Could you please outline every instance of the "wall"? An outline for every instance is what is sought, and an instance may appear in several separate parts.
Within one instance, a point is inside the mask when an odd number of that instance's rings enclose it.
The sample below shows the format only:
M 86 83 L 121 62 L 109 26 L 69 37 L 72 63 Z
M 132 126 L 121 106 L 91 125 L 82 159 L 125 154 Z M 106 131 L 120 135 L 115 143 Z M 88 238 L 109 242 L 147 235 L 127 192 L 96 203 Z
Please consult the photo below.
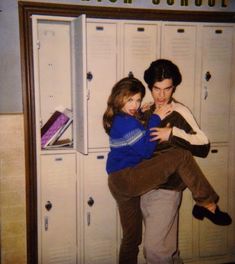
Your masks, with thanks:
M 24 146 L 23 119 L 23 114 L 11 115 L 0 115 L 0 122 L 1 126 L 0 135 L 0 202 L 0 219 L 1 259 L 0 263 L 5 264 L 14 264 L 12 263 L 22 264 L 26 263 L 26 228 L 25 187 Z
M 18 4 L 16 0 L 1 0 L 0 3 L 0 30 L 0 56 L 1 60 L 0 69 L 0 112 L 5 114 L 0 114 L 0 122 L 1 126 L 0 135 L 0 245 L 1 249 L 0 256 L 0 264 L 26 264 L 26 217 L 25 194 L 25 186 L 24 137 L 22 97 L 20 62 L 19 24 L 18 19 Z
M 20 52 L 19 33 L 18 10 L 18 4 L 16 0 L 0 0 L 0 10 L 2 10 L 0 13 L 0 56 L 1 60 L 0 73 L 0 85 L 1 89 L 0 104 L 0 113 L 21 113 L 23 108 L 22 107 L 22 94 L 20 64 Z

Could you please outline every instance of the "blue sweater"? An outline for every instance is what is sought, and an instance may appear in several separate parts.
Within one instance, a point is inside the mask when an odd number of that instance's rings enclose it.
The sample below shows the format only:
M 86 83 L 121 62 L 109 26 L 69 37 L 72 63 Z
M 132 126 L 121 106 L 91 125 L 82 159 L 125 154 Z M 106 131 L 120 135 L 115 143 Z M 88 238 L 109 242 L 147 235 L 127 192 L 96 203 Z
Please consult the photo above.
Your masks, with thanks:
M 134 117 L 124 113 L 118 113 L 114 118 L 109 136 L 110 144 L 110 150 L 107 161 L 106 168 L 108 174 L 115 172 L 128 167 L 132 167 L 136 165 L 145 159 L 149 159 L 152 155 L 156 148 L 157 141 L 150 142 L 150 128 L 155 127 L 160 125 L 161 120 L 159 116 L 154 114 L 151 115 L 147 128 L 145 129 L 143 125 Z

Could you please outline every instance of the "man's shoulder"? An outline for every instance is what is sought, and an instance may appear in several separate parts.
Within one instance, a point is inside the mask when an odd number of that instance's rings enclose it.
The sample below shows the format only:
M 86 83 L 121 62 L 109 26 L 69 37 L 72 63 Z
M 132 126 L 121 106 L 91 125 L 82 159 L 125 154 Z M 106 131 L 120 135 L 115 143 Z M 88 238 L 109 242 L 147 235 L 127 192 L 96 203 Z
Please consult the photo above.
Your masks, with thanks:
M 188 107 L 182 103 L 177 101 L 174 99 L 172 102 L 173 106 L 173 110 L 183 116 L 192 115 L 192 113 L 189 107 Z

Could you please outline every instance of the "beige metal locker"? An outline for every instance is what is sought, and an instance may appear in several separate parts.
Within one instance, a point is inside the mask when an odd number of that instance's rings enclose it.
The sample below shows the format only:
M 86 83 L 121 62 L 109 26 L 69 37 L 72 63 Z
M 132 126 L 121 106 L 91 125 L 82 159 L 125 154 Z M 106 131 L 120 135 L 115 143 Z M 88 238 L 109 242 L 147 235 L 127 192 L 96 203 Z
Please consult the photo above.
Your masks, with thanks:
M 123 30 L 123 36 L 121 37 L 123 54 L 122 56 L 123 64 L 123 76 L 127 76 L 131 73 L 137 78 L 142 81 L 146 88 L 146 95 L 144 101 L 148 102 L 153 100 L 149 91 L 143 78 L 144 72 L 149 66 L 151 62 L 159 58 L 160 54 L 160 31 L 158 22 L 153 23 L 149 23 L 145 22 L 141 23 L 138 21 L 134 21 L 132 22 L 124 22 L 122 32 Z
M 39 63 L 38 68 L 39 73 L 40 99 L 41 106 L 40 110 L 42 122 L 45 123 L 57 107 L 61 105 L 71 108 L 72 104 L 72 96 L 71 89 L 65 89 L 65 87 L 71 88 L 71 70 L 70 59 L 71 55 L 70 30 L 70 23 L 65 21 L 51 21 L 46 20 L 38 22 L 38 39 L 37 39 Z
M 40 186 L 40 193 L 41 201 L 39 201 L 41 209 L 41 219 L 40 223 L 41 227 L 41 239 L 42 247 L 41 255 L 42 253 L 41 262 L 43 264 L 60 264 L 58 263 L 76 264 L 77 252 L 76 216 L 77 212 L 76 195 L 76 153 L 72 154 L 63 154 L 41 155 Z
M 229 187 L 228 185 L 229 181 L 228 176 L 228 146 L 222 146 L 218 145 L 216 146 L 212 146 L 209 156 L 205 159 L 200 159 L 200 165 L 203 171 L 210 182 L 215 188 L 220 197 L 219 203 L 221 210 L 228 211 L 228 191 Z M 214 225 L 205 219 L 203 222 L 200 222 L 199 231 L 199 253 L 200 257 L 224 256 L 228 252 L 228 227 L 223 227 Z
M 231 71 L 232 64 L 233 26 L 218 26 L 214 25 L 202 26 L 202 41 L 203 39 L 202 48 L 202 59 L 203 57 L 201 75 L 202 87 L 201 110 L 201 124 L 203 129 L 209 137 L 212 142 L 228 142 L 229 138 L 229 123 L 231 78 L 232 70 Z
M 183 103 L 193 111 L 195 102 L 196 78 L 197 48 L 197 25 L 195 24 L 171 22 L 172 23 L 163 23 L 162 26 L 161 51 L 161 57 L 167 59 L 172 60 L 179 68 L 182 75 L 182 83 L 178 86 L 174 95 L 176 99 Z M 186 190 L 183 194 L 182 204 L 181 204 L 179 220 L 179 248 L 181 256 L 184 260 L 193 258 L 193 220 L 191 212 L 194 203 L 190 191 Z
M 194 229 L 192 213 L 192 208 L 195 203 L 192 198 L 192 196 L 191 192 L 187 189 L 183 193 L 182 201 L 179 213 L 179 245 L 180 255 L 183 260 L 190 260 L 193 258 L 194 252 L 194 235 L 193 235 L 195 231 Z
M 91 153 L 87 156 L 80 157 L 83 170 L 81 173 L 83 190 L 83 208 L 84 214 L 83 218 L 84 224 L 83 228 L 84 236 L 84 264 L 115 264 L 117 259 L 117 254 L 118 246 L 117 242 L 118 238 L 117 223 L 118 218 L 116 206 L 116 203 L 109 190 L 107 180 L 108 182 L 108 176 L 105 171 L 106 160 L 107 158 L 107 153 L 100 152 L 98 153 Z
M 181 72 L 182 76 L 182 83 L 178 86 L 174 97 L 178 100 L 188 106 L 193 112 L 194 108 L 196 78 L 197 56 L 198 52 L 197 47 L 197 25 L 182 23 L 167 23 L 162 25 L 161 57 L 163 58 L 172 60 L 179 68 Z
M 117 62 L 118 58 L 117 41 L 117 24 L 114 22 L 94 22 L 87 22 L 87 73 L 88 105 L 88 148 L 91 149 L 109 148 L 108 138 L 105 134 L 103 128 L 102 117 L 106 107 L 106 102 L 113 86 L 117 80 Z
M 71 22 L 75 18 L 68 18 L 45 16 L 33 16 L 33 36 L 34 70 L 36 117 L 37 151 L 37 165 L 38 221 L 38 262 L 43 264 L 62 263 L 76 264 L 78 247 L 77 242 L 78 235 L 77 232 L 77 179 L 76 150 L 68 149 L 41 150 L 41 139 L 41 134 L 40 129 L 54 112 L 61 106 L 73 110 L 74 102 L 72 63 L 72 42 Z M 73 140 L 74 133 L 72 131 L 74 127 L 71 124 L 63 136 Z
M 39 110 L 40 112 L 40 123 L 41 127 L 46 122 L 58 107 L 66 107 L 70 109 L 72 108 L 72 90 L 70 89 L 71 85 L 71 53 L 70 30 L 70 21 L 58 21 L 40 20 L 37 24 L 37 38 L 36 43 L 37 47 L 38 65 L 37 69 L 38 71 L 39 98 L 38 98 L 40 106 Z M 72 138 L 72 130 L 70 126 L 62 138 Z

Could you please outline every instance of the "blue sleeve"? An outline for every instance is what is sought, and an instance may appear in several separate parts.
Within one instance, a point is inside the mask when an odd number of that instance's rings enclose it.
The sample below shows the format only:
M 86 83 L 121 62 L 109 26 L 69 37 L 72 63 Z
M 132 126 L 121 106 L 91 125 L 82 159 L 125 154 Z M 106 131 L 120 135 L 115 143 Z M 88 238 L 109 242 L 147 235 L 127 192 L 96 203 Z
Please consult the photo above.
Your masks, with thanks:
M 122 136 L 129 147 L 131 148 L 139 155 L 143 158 L 150 158 L 155 150 L 157 145 L 157 141 L 150 142 L 150 138 L 151 140 L 150 132 L 149 128 L 159 126 L 161 121 L 160 117 L 157 115 L 153 114 L 150 119 L 147 129 L 145 129 L 143 125 L 136 119 L 132 117 L 125 119 L 125 121 L 121 124 L 120 125 Z
M 155 114 L 152 114 L 150 117 L 147 128 L 150 129 L 150 128 L 159 126 L 161 122 L 161 120 L 159 116 Z

